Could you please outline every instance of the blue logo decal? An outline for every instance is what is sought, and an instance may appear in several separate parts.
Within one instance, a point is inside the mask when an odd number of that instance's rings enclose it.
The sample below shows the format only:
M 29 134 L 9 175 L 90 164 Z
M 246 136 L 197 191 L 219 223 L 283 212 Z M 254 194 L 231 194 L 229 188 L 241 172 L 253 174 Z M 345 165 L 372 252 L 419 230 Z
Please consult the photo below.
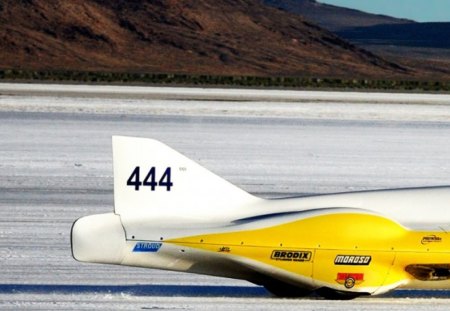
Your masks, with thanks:
M 133 250 L 133 252 L 157 252 L 160 248 L 162 245 L 162 243 L 141 242 L 137 242 Z

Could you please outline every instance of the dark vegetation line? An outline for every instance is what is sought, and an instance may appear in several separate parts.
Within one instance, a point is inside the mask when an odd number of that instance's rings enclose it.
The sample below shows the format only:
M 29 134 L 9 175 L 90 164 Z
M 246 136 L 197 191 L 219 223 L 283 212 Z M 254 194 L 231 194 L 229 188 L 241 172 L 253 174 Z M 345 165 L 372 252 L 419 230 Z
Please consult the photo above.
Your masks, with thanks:
M 63 82 L 100 83 L 125 83 L 171 85 L 216 86 L 255 87 L 296 88 L 328 88 L 382 90 L 417 91 L 450 91 L 450 81 L 403 80 L 365 79 L 327 78 L 299 77 L 274 77 L 252 76 L 227 76 L 205 75 L 172 74 L 102 72 L 66 71 L 34 71 L 26 70 L 8 69 L 6 70 L 0 70 L 0 81 L 14 81 L 21 82 L 40 81 Z

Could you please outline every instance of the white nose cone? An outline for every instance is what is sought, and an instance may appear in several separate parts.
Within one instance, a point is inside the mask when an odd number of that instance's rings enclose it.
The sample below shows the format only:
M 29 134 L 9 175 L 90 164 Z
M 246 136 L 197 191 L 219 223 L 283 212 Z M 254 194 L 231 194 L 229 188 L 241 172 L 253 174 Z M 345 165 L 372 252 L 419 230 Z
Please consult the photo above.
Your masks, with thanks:
M 124 230 L 119 216 L 112 213 L 83 217 L 79 219 L 73 224 L 71 236 L 72 248 L 72 253 L 74 258 L 79 261 L 97 263 L 121 264 L 125 253 L 125 247 L 126 243 Z

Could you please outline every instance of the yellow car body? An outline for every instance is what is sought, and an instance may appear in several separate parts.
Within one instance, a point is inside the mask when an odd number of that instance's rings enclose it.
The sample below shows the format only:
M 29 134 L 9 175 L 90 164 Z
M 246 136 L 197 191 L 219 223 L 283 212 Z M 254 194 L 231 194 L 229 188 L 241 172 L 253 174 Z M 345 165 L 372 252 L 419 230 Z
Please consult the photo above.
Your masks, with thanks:
M 76 221 L 72 229 L 72 250 L 74 258 L 80 261 L 126 265 L 195 273 L 242 279 L 264 286 L 278 296 L 302 296 L 314 291 L 327 298 L 352 298 L 362 295 L 377 295 L 399 288 L 436 289 L 450 289 L 450 240 L 447 231 L 450 224 L 450 188 L 446 187 L 359 192 L 277 200 L 266 200 L 255 197 L 234 186 L 163 144 L 149 139 L 123 137 L 113 137 L 115 192 L 115 213 L 83 217 Z

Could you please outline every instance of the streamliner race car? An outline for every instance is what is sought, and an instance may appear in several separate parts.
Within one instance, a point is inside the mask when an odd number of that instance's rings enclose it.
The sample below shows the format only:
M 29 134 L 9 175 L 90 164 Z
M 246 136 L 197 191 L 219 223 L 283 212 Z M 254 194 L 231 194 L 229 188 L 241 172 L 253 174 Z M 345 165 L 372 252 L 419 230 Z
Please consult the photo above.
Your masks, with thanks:
M 276 295 L 286 297 L 300 297 L 314 292 L 326 298 L 337 299 L 349 299 L 364 295 L 379 295 L 398 288 L 419 289 L 450 289 L 450 187 L 404 189 L 345 193 L 296 198 L 269 200 L 258 198 L 238 188 L 162 143 L 151 139 L 115 136 L 113 142 L 114 184 L 114 212 L 83 217 L 74 222 L 71 235 L 73 256 L 77 261 L 142 267 L 195 273 L 246 280 L 264 287 Z

